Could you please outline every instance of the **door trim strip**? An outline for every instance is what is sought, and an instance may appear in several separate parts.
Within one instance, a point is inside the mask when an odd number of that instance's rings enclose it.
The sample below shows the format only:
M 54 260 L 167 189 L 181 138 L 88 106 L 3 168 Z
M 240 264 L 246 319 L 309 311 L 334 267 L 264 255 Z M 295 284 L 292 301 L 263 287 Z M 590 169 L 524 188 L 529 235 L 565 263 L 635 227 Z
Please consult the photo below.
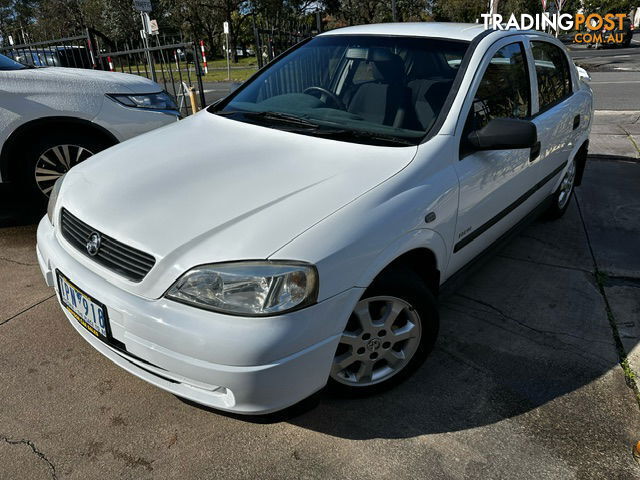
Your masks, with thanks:
M 465 237 L 462 240 L 455 244 L 453 252 L 456 253 L 469 244 L 505 217 L 523 203 L 537 191 L 551 180 L 567 166 L 568 162 L 566 162 L 555 169 L 503 210 Z

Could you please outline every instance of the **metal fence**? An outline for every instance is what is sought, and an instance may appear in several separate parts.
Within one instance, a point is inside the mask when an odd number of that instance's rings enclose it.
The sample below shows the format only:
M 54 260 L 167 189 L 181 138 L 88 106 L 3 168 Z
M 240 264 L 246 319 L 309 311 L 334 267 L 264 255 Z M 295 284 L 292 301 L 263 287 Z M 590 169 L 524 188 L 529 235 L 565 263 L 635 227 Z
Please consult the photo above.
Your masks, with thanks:
M 189 101 L 189 89 L 195 88 L 198 101 L 198 108 L 203 108 L 206 104 L 202 75 L 203 71 L 202 51 L 196 42 L 183 41 L 181 37 L 149 36 L 147 44 L 139 39 L 118 44 L 111 41 L 96 31 L 87 29 L 75 35 L 61 38 L 38 41 L 29 35 L 0 35 L 0 53 L 24 64 L 39 67 L 50 66 L 95 69 L 140 75 L 158 82 L 164 89 L 175 97 L 181 112 L 185 115 L 191 114 L 193 109 Z M 312 30 L 307 26 L 294 26 L 295 32 L 290 32 L 262 29 L 254 24 L 255 50 L 251 53 L 256 55 L 258 64 L 260 68 L 292 46 L 317 32 Z M 22 38 L 22 44 L 7 44 L 8 38 L 13 43 L 13 38 Z
M 0 45 L 0 53 L 23 64 L 38 67 L 50 66 L 106 70 L 140 75 L 158 82 L 164 89 L 175 97 L 181 111 L 185 116 L 194 112 L 189 100 L 189 89 L 194 86 L 199 103 L 198 108 L 203 108 L 206 104 L 202 80 L 201 51 L 193 42 L 182 42 L 162 45 L 159 36 L 151 38 L 154 43 L 147 49 L 143 43 L 128 42 L 120 45 L 109 42 L 87 29 L 84 33 L 68 37 L 38 41 L 29 41 L 25 43 Z M 29 36 L 22 40 L 32 40 Z M 2 36 L 5 41 L 9 36 Z
M 88 31 L 83 34 L 56 39 L 0 46 L 0 53 L 23 64 L 36 67 L 51 66 L 81 68 L 96 68 L 96 58 L 91 38 Z
M 256 27 L 254 32 L 256 47 L 256 54 L 259 67 L 261 68 L 283 52 L 308 37 L 312 36 L 313 32 L 309 31 L 293 32 L 288 32 L 260 29 Z

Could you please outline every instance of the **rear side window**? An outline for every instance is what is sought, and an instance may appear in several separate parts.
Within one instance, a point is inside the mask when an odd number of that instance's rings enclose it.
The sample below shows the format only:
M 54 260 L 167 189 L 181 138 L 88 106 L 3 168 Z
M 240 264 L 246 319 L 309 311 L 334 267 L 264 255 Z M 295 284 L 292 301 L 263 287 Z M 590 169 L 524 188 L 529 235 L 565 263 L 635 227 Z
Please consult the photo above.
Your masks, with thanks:
M 569 67 L 566 56 L 562 50 L 551 43 L 538 41 L 531 42 L 532 48 L 532 52 L 535 64 L 538 87 L 539 105 L 540 112 L 546 110 L 564 99 L 571 94 L 571 77 Z
M 492 58 L 484 74 L 475 96 L 467 123 L 467 131 L 475 130 L 483 127 L 491 120 L 497 118 L 524 118 L 530 116 L 530 85 L 525 54 L 523 45 L 519 42 L 507 45 L 498 50 Z

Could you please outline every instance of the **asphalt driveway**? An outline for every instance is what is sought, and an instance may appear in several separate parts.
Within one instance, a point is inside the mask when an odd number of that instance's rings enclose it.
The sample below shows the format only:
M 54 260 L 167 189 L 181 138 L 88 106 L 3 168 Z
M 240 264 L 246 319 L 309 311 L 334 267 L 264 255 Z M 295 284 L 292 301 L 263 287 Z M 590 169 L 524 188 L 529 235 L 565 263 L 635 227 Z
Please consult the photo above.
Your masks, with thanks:
M 640 419 L 632 372 L 620 366 L 620 342 L 633 359 L 638 338 L 640 303 L 639 206 L 640 162 L 629 160 L 593 160 L 589 165 L 583 185 L 562 221 L 534 223 L 466 282 L 465 286 L 442 303 L 442 335 L 434 354 L 413 378 L 391 392 L 370 399 L 348 400 L 321 394 L 315 404 L 269 420 L 236 418 L 192 406 L 127 374 L 89 347 L 72 329 L 40 276 L 34 252 L 34 225 L 0 229 L 0 479 L 9 478 L 361 478 L 640 478 L 640 468 L 631 455 L 632 447 L 640 438 Z

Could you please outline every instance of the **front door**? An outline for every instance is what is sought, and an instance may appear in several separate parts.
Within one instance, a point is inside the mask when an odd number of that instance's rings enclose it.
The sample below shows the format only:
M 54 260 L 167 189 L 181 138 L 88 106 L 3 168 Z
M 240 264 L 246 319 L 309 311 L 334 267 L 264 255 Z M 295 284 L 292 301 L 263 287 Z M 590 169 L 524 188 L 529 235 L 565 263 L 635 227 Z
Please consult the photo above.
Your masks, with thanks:
M 455 130 L 460 139 L 460 155 L 455 167 L 459 180 L 459 209 L 452 252 L 447 271 L 450 276 L 476 256 L 513 225 L 526 213 L 526 205 L 518 203 L 520 198 L 535 182 L 528 171 L 532 149 L 472 151 L 465 140 L 469 132 L 483 127 L 491 120 L 497 118 L 509 118 L 528 119 L 531 114 L 531 82 L 524 42 L 521 37 L 510 37 L 495 44 L 487 53 L 478 71 L 483 73 L 473 81 L 471 89 L 462 109 L 463 126 Z

